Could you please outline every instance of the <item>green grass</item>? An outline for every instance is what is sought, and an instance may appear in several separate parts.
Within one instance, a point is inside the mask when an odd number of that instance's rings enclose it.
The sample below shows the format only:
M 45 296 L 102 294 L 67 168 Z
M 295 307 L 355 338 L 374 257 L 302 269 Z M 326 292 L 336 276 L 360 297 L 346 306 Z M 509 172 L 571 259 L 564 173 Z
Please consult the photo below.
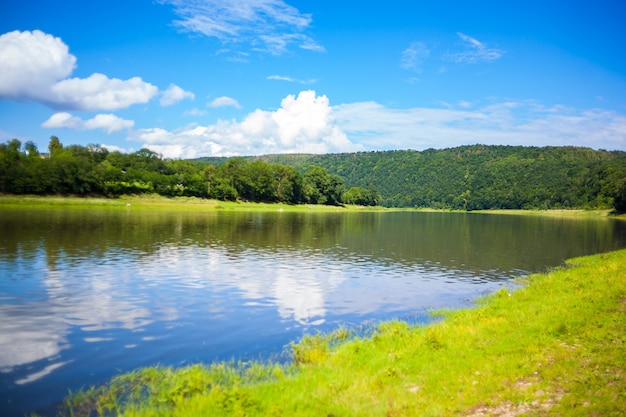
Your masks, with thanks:
M 169 198 L 157 195 L 127 196 L 122 196 L 118 198 L 47 196 L 26 196 L 0 195 L 0 207 L 50 208 L 54 207 L 71 208 L 92 208 L 138 210 L 174 210 L 197 211 L 215 210 L 234 211 L 261 211 L 330 212 L 363 211 L 393 211 L 380 207 L 368 207 L 347 205 L 342 207 L 334 206 L 302 204 L 298 205 L 279 203 L 260 203 L 237 201 L 224 201 L 204 199 L 192 197 L 181 197 Z
M 147 368 L 115 378 L 110 384 L 68 396 L 65 411 L 72 416 L 87 415 L 92 410 L 98 415 L 155 416 L 446 416 L 520 415 L 619 416 L 626 414 L 626 250 L 569 260 L 568 267 L 524 278 L 522 287 L 514 292 L 504 289 L 478 301 L 475 308 L 437 312 L 441 320 L 427 326 L 412 325 L 399 321 L 381 322 L 368 337 L 360 337 L 343 328 L 329 334 L 309 335 L 292 345 L 294 361 L 288 365 L 250 363 L 174 368 Z
M 236 201 L 223 201 L 197 198 L 193 197 L 179 197 L 169 198 L 154 194 L 146 194 L 139 196 L 121 196 L 117 198 L 60 196 L 32 196 L 0 195 L 0 207 L 49 208 L 57 207 L 66 208 L 91 208 L 137 210 L 173 210 L 196 211 L 218 210 L 229 211 L 249 211 L 270 212 L 274 211 L 301 212 L 378 212 L 407 211 L 434 212 L 450 212 L 454 210 L 431 209 L 369 207 L 347 205 L 340 207 L 334 206 L 303 204 L 296 205 L 280 203 L 259 203 Z M 507 214 L 517 214 L 584 218 L 595 217 L 613 217 L 626 219 L 626 214 L 617 215 L 609 210 L 478 210 L 470 213 Z
M 472 211 L 472 213 L 497 214 L 529 215 L 531 216 L 536 215 L 544 216 L 561 217 L 590 218 L 595 218 L 610 217 L 626 219 L 626 214 L 622 213 L 618 213 L 610 209 L 596 209 L 592 210 L 572 209 L 561 209 L 539 210 L 525 210 L 496 209 L 492 210 L 480 210 Z

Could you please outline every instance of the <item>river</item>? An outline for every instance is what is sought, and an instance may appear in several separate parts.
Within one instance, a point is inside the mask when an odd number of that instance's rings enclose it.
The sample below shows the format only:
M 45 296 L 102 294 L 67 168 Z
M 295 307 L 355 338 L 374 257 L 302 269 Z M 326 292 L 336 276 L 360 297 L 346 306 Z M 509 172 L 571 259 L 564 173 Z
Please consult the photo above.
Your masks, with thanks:
M 357 213 L 260 213 L 111 209 L 0 209 L 0 415 L 10 417 L 36 411 L 49 416 L 69 391 L 105 382 L 114 375 L 140 367 L 156 365 L 182 365 L 229 360 L 288 360 L 288 344 L 311 332 L 328 331 L 340 325 L 358 328 L 386 319 L 397 318 L 425 324 L 432 309 L 467 307 L 478 297 L 512 284 L 515 278 L 561 265 L 568 258 L 626 247 L 626 222 L 620 220 L 460 213 L 395 212 Z

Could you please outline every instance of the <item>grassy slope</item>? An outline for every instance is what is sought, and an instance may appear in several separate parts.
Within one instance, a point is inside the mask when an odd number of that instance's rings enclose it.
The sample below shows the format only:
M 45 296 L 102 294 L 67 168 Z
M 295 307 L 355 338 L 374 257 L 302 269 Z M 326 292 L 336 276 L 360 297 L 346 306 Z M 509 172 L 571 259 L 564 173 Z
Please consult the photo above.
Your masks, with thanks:
M 626 415 L 626 250 L 616 252 L 574 259 L 569 262 L 570 267 L 529 277 L 522 288 L 512 293 L 502 290 L 481 300 L 475 308 L 441 313 L 443 319 L 434 325 L 413 327 L 401 322 L 385 322 L 368 338 L 351 337 L 341 328 L 332 335 L 310 335 L 293 347 L 296 365 L 288 367 L 254 364 L 244 368 L 220 363 L 209 368 L 198 366 L 179 369 L 150 368 L 120 377 L 107 388 L 94 389 L 67 401 L 76 416 L 83 407 L 109 408 L 130 416 L 174 415 L 179 416 L 229 415 L 288 416 L 361 416 L 524 415 Z M 128 393 L 133 393 L 142 400 L 129 401 Z

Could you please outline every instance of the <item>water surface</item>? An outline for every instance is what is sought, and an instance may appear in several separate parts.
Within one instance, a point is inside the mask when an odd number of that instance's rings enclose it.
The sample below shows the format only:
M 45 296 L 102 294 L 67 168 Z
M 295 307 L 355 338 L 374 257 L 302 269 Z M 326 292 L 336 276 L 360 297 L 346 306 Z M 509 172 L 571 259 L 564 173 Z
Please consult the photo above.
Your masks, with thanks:
M 447 213 L 269 213 L 152 211 L 79 209 L 2 209 L 0 216 L 0 415 L 11 416 L 33 411 L 53 414 L 53 406 L 71 390 L 105 381 L 116 374 L 144 366 L 177 365 L 233 359 L 283 359 L 286 346 L 307 332 L 326 331 L 339 325 L 358 326 L 394 317 L 417 321 L 427 320 L 429 309 L 468 306 L 474 298 L 510 284 L 513 278 L 562 264 L 563 259 L 626 247 L 626 222 L 603 219 L 580 219 Z

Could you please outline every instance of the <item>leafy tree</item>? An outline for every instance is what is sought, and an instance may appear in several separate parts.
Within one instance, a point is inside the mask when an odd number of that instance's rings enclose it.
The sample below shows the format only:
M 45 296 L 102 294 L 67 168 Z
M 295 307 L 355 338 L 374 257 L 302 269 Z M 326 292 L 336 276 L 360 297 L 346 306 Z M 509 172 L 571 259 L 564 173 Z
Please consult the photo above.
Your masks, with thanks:
M 224 164 L 220 167 L 221 171 L 223 177 L 228 179 L 231 187 L 237 191 L 238 195 L 241 195 L 242 191 L 244 191 L 245 185 L 245 168 L 248 163 L 244 158 L 239 157 L 235 157 L 230 159 Z
M 356 187 L 352 186 L 344 194 L 342 198 L 343 202 L 347 204 L 367 206 L 377 206 L 379 197 L 377 191 L 373 188 L 368 189 L 360 187 Z
M 296 204 L 302 202 L 304 198 L 303 191 L 303 177 L 292 167 L 273 163 L 272 168 L 276 182 L 276 197 L 278 201 L 288 203 Z
M 344 183 L 343 179 L 339 176 L 335 174 L 331 174 L 329 177 L 329 186 L 326 194 L 326 198 L 327 204 L 332 205 L 340 205 L 342 202 L 342 197 L 344 190 Z
M 22 162 L 22 155 L 20 151 L 21 143 L 18 139 L 13 139 L 0 146 L 0 192 L 23 192 L 19 184 L 20 178 L 24 177 Z
M 262 201 L 271 202 L 277 200 L 276 194 L 277 182 L 273 172 L 271 166 L 265 162 L 261 161 L 256 161 L 251 163 L 246 164 L 243 169 L 241 179 L 241 188 L 240 193 L 241 197 L 253 201 Z
M 24 145 L 24 148 L 29 158 L 39 158 L 40 156 L 37 146 L 31 141 L 27 141 Z
M 49 154 L 49 158 L 51 158 L 56 155 L 59 151 L 63 149 L 63 146 L 58 137 L 54 135 L 50 137 L 50 141 L 48 146 Z
M 324 204 L 327 202 L 327 198 L 326 194 L 329 187 L 329 180 L 327 171 L 323 168 L 318 166 L 313 166 L 308 170 L 304 176 L 304 189 L 306 202 L 307 201 L 314 204 Z
M 617 192 L 614 198 L 614 207 L 616 211 L 621 212 L 626 212 L 626 177 L 621 183 L 617 190 Z
M 312 166 L 304 176 L 304 185 L 305 199 L 309 202 L 316 204 L 340 205 L 344 187 L 344 183 L 342 178 L 335 174 L 329 174 L 324 168 L 317 166 Z

